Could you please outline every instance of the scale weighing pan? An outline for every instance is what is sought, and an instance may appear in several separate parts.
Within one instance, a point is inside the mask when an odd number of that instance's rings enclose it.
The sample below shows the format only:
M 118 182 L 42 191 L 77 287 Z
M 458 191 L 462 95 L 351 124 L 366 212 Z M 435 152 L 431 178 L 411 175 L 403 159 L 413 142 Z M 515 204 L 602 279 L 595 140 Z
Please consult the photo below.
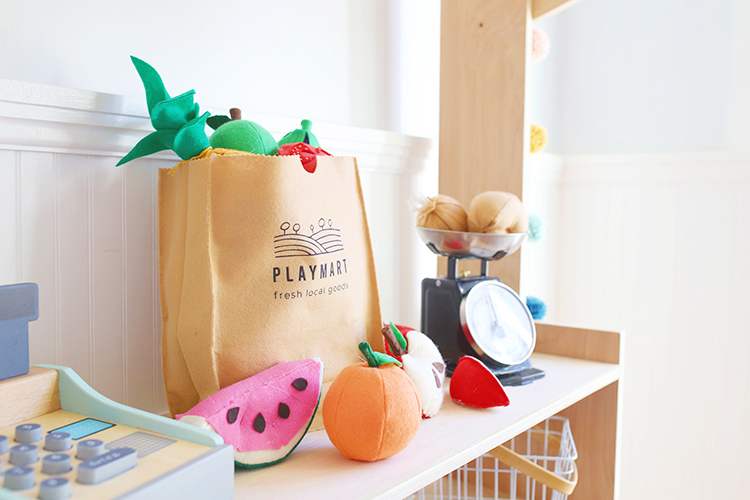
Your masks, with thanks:
M 421 239 L 434 254 L 456 259 L 479 259 L 487 261 L 498 260 L 517 251 L 526 240 L 528 233 L 517 233 L 497 234 L 475 233 L 431 229 L 415 226 Z

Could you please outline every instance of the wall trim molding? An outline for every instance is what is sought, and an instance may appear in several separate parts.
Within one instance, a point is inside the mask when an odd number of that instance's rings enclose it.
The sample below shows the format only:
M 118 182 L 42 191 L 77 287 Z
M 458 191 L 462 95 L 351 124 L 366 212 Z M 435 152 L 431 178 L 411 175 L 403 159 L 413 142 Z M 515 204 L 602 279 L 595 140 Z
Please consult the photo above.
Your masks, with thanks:
M 152 131 L 144 97 L 125 96 L 32 83 L 0 79 L 0 149 L 89 155 L 121 158 L 144 136 Z M 341 156 L 356 156 L 361 171 L 373 173 L 404 174 L 416 174 L 437 168 L 437 150 L 430 139 L 410 136 L 387 131 L 315 122 L 315 132 L 326 149 Z M 246 113 L 247 118 L 262 124 L 277 138 L 298 126 L 301 119 Z M 170 152 L 153 155 L 149 158 L 179 162 L 178 156 Z M 209 108 L 212 114 L 222 114 L 226 111 Z

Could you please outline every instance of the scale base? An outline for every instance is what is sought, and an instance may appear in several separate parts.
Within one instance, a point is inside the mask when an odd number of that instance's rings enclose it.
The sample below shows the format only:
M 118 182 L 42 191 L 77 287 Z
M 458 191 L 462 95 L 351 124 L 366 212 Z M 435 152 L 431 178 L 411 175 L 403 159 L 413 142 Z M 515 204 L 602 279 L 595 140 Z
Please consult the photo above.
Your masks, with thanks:
M 512 366 L 483 362 L 492 373 L 499 379 L 503 386 L 517 386 L 526 385 L 545 376 L 545 371 L 533 367 L 530 360 L 527 360 L 522 363 Z M 446 369 L 448 376 L 452 376 L 453 371 L 456 365 L 449 362 Z

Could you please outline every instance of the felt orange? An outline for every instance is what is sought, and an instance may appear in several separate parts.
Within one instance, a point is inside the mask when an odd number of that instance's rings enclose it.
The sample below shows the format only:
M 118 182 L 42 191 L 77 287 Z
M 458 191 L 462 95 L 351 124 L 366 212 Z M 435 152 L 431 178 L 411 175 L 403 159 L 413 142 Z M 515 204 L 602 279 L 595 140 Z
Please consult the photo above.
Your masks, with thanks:
M 363 461 L 375 461 L 385 459 L 403 450 L 415 436 L 421 421 L 421 407 L 418 393 L 414 384 L 405 372 L 398 368 L 396 360 L 380 353 L 373 353 L 368 343 L 364 342 L 359 347 L 369 362 L 348 366 L 339 374 L 330 387 L 322 407 L 325 428 L 334 446 L 348 458 Z

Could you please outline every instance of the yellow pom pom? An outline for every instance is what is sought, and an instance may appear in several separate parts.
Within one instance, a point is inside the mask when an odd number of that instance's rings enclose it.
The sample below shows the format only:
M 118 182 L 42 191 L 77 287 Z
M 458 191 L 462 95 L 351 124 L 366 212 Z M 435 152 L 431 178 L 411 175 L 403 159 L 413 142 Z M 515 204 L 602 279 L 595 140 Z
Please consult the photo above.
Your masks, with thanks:
M 548 142 L 548 135 L 546 129 L 542 126 L 534 124 L 531 125 L 530 148 L 530 153 L 536 153 L 542 151 L 546 146 Z

